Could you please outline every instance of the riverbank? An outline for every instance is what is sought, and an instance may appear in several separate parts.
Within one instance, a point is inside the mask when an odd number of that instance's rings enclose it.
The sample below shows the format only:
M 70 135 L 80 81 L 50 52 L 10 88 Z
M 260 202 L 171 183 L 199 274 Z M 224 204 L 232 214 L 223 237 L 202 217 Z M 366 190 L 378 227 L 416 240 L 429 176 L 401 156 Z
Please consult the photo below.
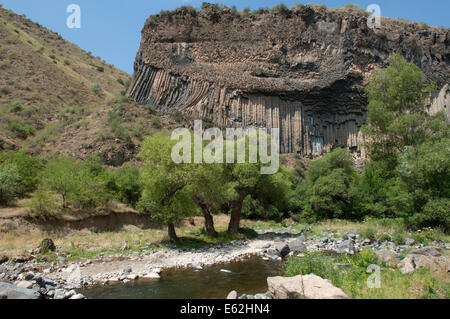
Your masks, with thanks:
M 185 229 L 184 233 L 191 235 L 177 244 L 171 244 L 163 241 L 158 244 L 153 243 L 136 248 L 124 247 L 118 253 L 108 249 L 108 253 L 96 251 L 93 258 L 84 258 L 82 254 L 69 256 L 62 248 L 57 246 L 56 252 L 29 260 L 10 259 L 2 265 L 0 279 L 9 281 L 19 286 L 33 289 L 48 298 L 63 298 L 80 297 L 76 289 L 94 286 L 103 286 L 120 283 L 125 284 L 139 280 L 158 280 L 163 272 L 175 268 L 188 268 L 200 271 L 208 266 L 242 260 L 254 255 L 265 260 L 280 260 L 291 256 L 301 258 L 305 254 L 318 251 L 342 255 L 353 255 L 368 248 L 378 255 L 381 262 L 406 274 L 416 271 L 415 267 L 424 268 L 447 267 L 444 273 L 448 272 L 450 263 L 448 257 L 449 244 L 441 234 L 428 230 L 400 239 L 398 233 L 382 233 L 382 225 L 373 235 L 371 223 L 353 224 L 325 223 L 311 227 L 303 225 L 278 225 L 272 227 L 268 224 L 246 221 L 253 224 L 254 231 L 247 229 L 246 234 L 241 234 L 241 239 L 226 238 L 229 242 L 218 243 L 216 238 L 208 242 L 200 229 L 195 230 Z M 419 265 L 418 260 L 399 266 L 408 256 L 411 251 L 425 249 L 431 246 L 439 250 L 439 256 L 431 255 Z M 434 240 L 426 240 L 427 236 Z M 186 221 L 192 226 L 192 221 Z

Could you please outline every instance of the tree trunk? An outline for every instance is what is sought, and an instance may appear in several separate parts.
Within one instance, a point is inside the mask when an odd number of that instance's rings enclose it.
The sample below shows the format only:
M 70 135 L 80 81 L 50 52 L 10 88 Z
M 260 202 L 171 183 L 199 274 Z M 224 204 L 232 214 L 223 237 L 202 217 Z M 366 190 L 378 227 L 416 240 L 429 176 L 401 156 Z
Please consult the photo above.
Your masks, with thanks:
M 243 201 L 244 200 L 246 195 L 245 194 L 241 194 L 238 200 L 233 202 L 231 216 L 229 224 L 228 231 L 230 233 L 237 234 L 239 230 Z
M 205 225 L 206 233 L 210 236 L 216 237 L 217 235 L 217 233 L 214 227 L 214 224 L 213 217 L 206 209 L 202 209 L 205 221 Z
M 169 240 L 172 241 L 177 241 L 178 239 L 177 234 L 176 236 L 175 225 L 172 223 L 168 223 L 168 232 Z

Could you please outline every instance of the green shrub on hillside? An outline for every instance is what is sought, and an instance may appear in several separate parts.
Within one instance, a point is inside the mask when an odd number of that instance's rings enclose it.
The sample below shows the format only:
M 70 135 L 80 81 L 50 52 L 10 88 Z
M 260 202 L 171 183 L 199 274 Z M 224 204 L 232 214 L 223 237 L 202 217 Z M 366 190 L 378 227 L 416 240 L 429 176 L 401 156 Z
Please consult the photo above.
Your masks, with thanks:
M 24 139 L 30 136 L 35 134 L 36 131 L 34 127 L 30 125 L 22 124 L 14 121 L 9 123 L 9 130 L 14 133 L 19 137 L 24 138 Z
M 16 165 L 7 163 L 8 164 L 0 164 L 0 205 L 5 205 L 11 202 L 17 195 L 19 191 L 20 187 L 20 177 L 19 172 Z
M 160 118 L 158 117 L 154 117 L 152 120 L 152 125 L 153 127 L 158 129 L 162 128 L 162 122 Z
M 23 104 L 17 101 L 16 101 L 12 103 L 11 102 L 10 108 L 10 112 L 14 112 L 13 113 L 19 112 L 23 110 Z
M 92 84 L 91 88 L 94 93 L 98 94 L 102 93 L 103 90 L 100 84 L 99 83 L 95 83 L 93 84 Z

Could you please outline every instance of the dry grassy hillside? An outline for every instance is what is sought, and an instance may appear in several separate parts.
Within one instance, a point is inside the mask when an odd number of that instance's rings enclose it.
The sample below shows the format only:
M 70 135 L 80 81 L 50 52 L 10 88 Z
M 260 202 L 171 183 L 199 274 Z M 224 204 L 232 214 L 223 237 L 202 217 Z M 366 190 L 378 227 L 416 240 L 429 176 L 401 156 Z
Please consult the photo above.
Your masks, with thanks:
M 117 166 L 135 159 L 140 143 L 145 136 L 161 132 L 168 135 L 170 128 L 177 126 L 179 118 L 173 115 L 156 114 L 151 107 L 139 106 L 125 97 L 125 92 L 131 76 L 65 40 L 61 36 L 26 18 L 0 7 L 0 151 L 25 148 L 31 154 L 48 157 L 58 154 L 62 154 L 82 159 L 91 154 L 96 154 L 103 158 L 106 164 Z
M 59 35 L 9 10 L 0 7 L 0 148 L 6 149 L 23 145 L 23 141 L 31 139 L 41 131 L 56 121 L 60 113 L 71 113 L 104 104 L 106 100 L 118 95 L 124 90 L 130 75 L 112 66 L 84 51 L 75 45 L 65 40 Z

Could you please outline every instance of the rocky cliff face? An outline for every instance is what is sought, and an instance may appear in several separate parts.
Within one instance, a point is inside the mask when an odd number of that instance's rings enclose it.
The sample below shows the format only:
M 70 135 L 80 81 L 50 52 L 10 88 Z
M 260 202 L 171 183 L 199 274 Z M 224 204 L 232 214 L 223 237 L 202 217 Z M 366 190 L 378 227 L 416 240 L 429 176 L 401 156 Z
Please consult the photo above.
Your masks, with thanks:
M 376 69 L 386 66 L 392 53 L 398 52 L 419 66 L 440 88 L 448 83 L 450 54 L 449 45 L 450 35 L 448 29 L 432 28 L 398 20 L 382 19 L 382 28 L 373 30 L 367 27 L 367 14 L 360 11 L 320 9 L 304 7 L 289 11 L 276 13 L 265 10 L 250 14 L 243 14 L 213 5 L 205 5 L 201 11 L 179 9 L 149 18 L 143 28 L 141 46 L 136 58 L 134 79 L 128 91 L 129 96 L 140 103 L 155 105 L 160 111 L 180 110 L 194 118 L 208 119 L 223 127 L 280 127 L 280 150 L 284 153 L 297 153 L 307 156 L 318 155 L 340 146 L 359 151 L 362 139 L 360 128 L 364 124 L 367 102 L 362 90 Z

